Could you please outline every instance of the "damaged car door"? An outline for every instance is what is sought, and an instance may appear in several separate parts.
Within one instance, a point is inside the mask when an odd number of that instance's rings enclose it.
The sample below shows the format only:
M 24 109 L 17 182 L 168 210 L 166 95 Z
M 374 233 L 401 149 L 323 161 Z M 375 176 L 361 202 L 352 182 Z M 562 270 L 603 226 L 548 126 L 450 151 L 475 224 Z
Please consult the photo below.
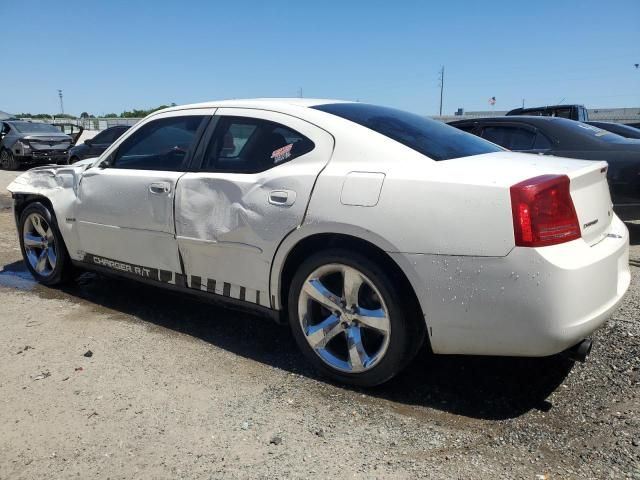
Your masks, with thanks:
M 131 274 L 146 279 L 181 284 L 181 269 L 175 236 L 173 204 L 177 180 L 183 175 L 198 139 L 214 111 L 186 110 L 169 115 L 161 114 L 151 118 L 125 138 L 96 165 L 85 171 L 79 185 L 77 212 L 77 230 L 85 262 Z
M 269 307 L 269 270 L 277 247 L 283 239 L 302 222 L 316 178 L 332 156 L 334 141 L 329 133 L 303 120 L 285 114 L 261 110 L 234 108 L 219 108 L 201 143 L 193 171 L 184 175 L 178 183 L 176 195 L 176 235 L 189 287 Z

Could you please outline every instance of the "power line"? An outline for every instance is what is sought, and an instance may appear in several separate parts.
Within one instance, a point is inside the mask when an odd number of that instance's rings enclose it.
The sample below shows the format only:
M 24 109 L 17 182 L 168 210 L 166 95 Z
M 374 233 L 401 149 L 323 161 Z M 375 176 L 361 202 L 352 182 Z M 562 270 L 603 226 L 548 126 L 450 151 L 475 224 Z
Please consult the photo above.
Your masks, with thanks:
M 61 114 L 64 114 L 63 97 L 63 93 L 61 89 L 58 89 L 58 93 L 60 104 L 60 108 Z
M 443 65 L 440 71 L 439 82 L 440 80 L 440 104 L 439 111 L 440 116 L 442 116 L 443 93 L 444 83 L 444 73 L 445 69 Z

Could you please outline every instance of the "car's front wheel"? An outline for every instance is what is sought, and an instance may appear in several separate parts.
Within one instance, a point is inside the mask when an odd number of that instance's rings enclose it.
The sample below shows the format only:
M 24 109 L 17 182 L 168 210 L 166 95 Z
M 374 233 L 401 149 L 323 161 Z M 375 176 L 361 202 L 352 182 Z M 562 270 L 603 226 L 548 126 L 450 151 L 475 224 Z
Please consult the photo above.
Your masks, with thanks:
M 37 281 L 46 285 L 55 285 L 61 283 L 69 278 L 72 268 L 69 256 L 60 232 L 57 226 L 54 214 L 42 203 L 34 202 L 26 207 L 20 216 L 19 227 L 20 246 L 26 266 Z
M 402 282 L 393 281 L 388 272 L 367 257 L 356 252 L 338 249 L 317 253 L 305 261 L 299 268 L 292 281 L 288 301 L 289 319 L 294 336 L 303 353 L 319 371 L 337 381 L 362 386 L 372 386 L 380 384 L 392 378 L 414 357 L 424 339 L 424 325 L 417 310 L 401 286 Z
M 16 170 L 20 167 L 20 163 L 9 150 L 3 149 L 0 153 L 0 168 L 7 170 Z

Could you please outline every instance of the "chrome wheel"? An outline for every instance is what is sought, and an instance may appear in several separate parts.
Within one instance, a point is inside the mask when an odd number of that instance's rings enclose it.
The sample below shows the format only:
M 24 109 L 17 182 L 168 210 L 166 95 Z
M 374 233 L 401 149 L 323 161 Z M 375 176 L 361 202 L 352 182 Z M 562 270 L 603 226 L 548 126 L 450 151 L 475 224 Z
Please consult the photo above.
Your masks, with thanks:
M 23 226 L 23 241 L 25 254 L 30 265 L 38 274 L 44 277 L 50 276 L 53 272 L 56 266 L 57 260 L 57 248 L 54 235 L 51 227 L 42 215 L 35 213 L 31 213 L 26 219 Z
M 298 301 L 298 316 L 304 337 L 315 353 L 330 367 L 344 372 L 359 373 L 373 368 L 384 356 L 389 345 L 391 326 L 387 308 L 379 291 L 370 279 L 357 269 L 343 264 L 334 263 L 319 267 L 308 276 L 301 289 Z

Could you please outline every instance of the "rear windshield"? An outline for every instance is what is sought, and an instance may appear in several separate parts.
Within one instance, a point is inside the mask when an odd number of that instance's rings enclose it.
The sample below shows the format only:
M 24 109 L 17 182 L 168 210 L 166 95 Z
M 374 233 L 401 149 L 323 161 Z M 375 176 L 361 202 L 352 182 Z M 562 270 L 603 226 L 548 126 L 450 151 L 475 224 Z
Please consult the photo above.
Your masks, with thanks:
M 16 128 L 19 132 L 24 133 L 38 132 L 49 133 L 61 133 L 61 131 L 56 127 L 50 124 L 42 123 L 20 122 L 12 122 L 11 125 Z
M 628 139 L 620 135 L 600 128 L 596 126 L 590 125 L 585 123 L 572 121 L 573 122 L 567 122 L 565 126 L 574 133 L 607 143 L 624 143 L 628 142 Z
M 398 142 L 434 160 L 445 160 L 495 152 L 503 151 L 504 149 L 478 137 L 437 121 L 414 114 L 390 108 L 358 103 L 336 103 L 316 106 L 314 108 L 341 117 L 364 126 Z

